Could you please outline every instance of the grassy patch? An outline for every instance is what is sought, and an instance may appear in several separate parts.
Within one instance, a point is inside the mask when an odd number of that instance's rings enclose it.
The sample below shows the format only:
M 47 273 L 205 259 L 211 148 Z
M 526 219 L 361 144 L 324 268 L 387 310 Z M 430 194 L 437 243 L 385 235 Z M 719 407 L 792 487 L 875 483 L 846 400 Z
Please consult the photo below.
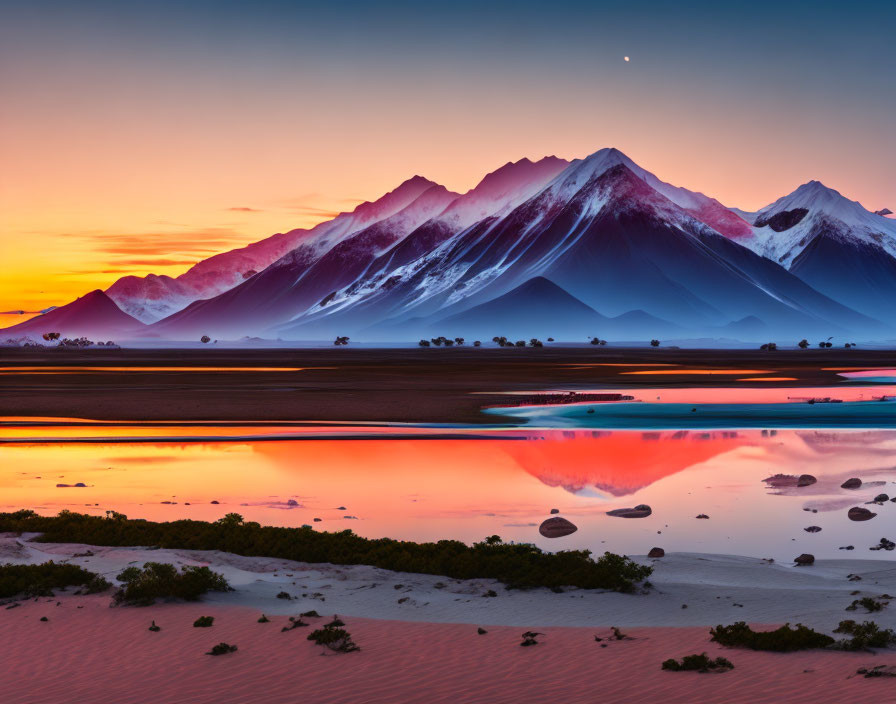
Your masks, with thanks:
M 41 517 L 30 510 L 0 514 L 0 532 L 41 532 L 40 542 L 71 542 L 108 546 L 157 546 L 170 549 L 217 550 L 248 556 L 264 556 L 310 563 L 363 564 L 398 571 L 447 576 L 458 579 L 495 579 L 513 588 L 560 587 L 565 586 L 631 592 L 653 572 L 651 566 L 641 566 L 626 557 L 607 552 L 595 560 L 588 550 L 573 550 L 548 553 L 531 544 L 505 543 L 496 535 L 470 546 L 455 540 L 421 543 L 388 539 L 365 539 L 348 530 L 334 533 L 318 532 L 309 527 L 297 528 L 265 527 L 253 522 L 246 522 L 237 514 L 229 514 L 215 523 L 189 520 L 159 523 L 142 520 L 130 520 L 118 513 L 105 518 L 63 511 L 57 517 Z

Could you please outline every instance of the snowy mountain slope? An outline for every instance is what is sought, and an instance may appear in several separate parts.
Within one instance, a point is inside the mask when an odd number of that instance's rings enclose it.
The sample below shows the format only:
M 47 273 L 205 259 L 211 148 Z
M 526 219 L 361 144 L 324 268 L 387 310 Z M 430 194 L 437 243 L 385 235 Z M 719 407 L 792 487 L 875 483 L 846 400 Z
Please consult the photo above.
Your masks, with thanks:
M 849 243 L 878 246 L 891 256 L 896 256 L 896 222 L 868 211 L 857 202 L 848 200 L 837 191 L 829 188 L 817 181 L 811 181 L 755 213 L 753 236 L 738 242 L 788 268 L 816 235 L 822 233 Z
M 781 330 L 803 325 L 808 331 L 836 328 L 861 319 L 855 312 L 834 303 L 777 266 L 723 237 L 656 190 L 626 165 L 630 160 L 616 150 L 603 150 L 573 163 L 536 195 L 500 219 L 489 218 L 458 234 L 417 259 L 337 291 L 325 308 L 315 306 L 289 323 L 274 327 L 277 335 L 296 336 L 335 329 L 350 329 L 379 320 L 393 330 L 405 320 L 410 326 L 456 314 L 508 292 L 533 277 L 543 276 L 587 305 L 608 315 L 617 315 L 636 308 L 691 329 L 707 330 L 754 314 Z
M 799 278 L 817 290 L 865 314 L 891 323 L 896 322 L 896 314 L 891 303 L 896 297 L 896 222 L 868 211 L 857 202 L 848 199 L 817 181 L 811 181 L 755 214 L 753 238 L 737 241 L 787 268 Z
M 246 246 L 216 255 L 199 262 L 183 274 L 175 278 L 151 274 L 145 277 L 125 276 L 117 281 L 105 291 L 123 310 L 146 323 L 154 322 L 182 309 L 195 300 L 213 297 L 236 286 L 301 245 L 306 245 L 306 257 L 313 258 L 333 246 L 351 233 L 391 216 L 406 207 L 421 194 L 435 184 L 420 176 L 415 176 L 375 201 L 361 203 L 352 211 L 343 213 L 310 229 L 299 229 L 277 234 Z
M 339 231 L 330 228 L 325 238 L 309 240 L 250 279 L 219 296 L 200 301 L 152 326 L 150 331 L 154 334 L 208 334 L 219 335 L 255 332 L 269 325 L 300 313 L 314 303 L 324 300 L 329 292 L 354 281 L 377 256 L 424 222 L 440 212 L 459 195 L 433 183 L 401 210 L 360 230 L 347 233 L 344 224 Z
M 482 214 L 503 213 L 538 190 L 568 164 L 555 157 L 546 157 L 536 162 L 526 159 L 508 164 L 489 174 L 475 187 L 462 196 L 433 185 L 404 210 L 369 227 L 340 238 L 339 242 L 332 244 L 333 238 L 325 238 L 332 245 L 326 253 L 321 253 L 321 241 L 310 238 L 251 280 L 218 297 L 199 303 L 159 324 L 153 330 L 162 334 L 196 334 L 199 329 L 219 334 L 230 334 L 237 330 L 256 332 L 273 323 L 288 320 L 364 275 L 368 277 L 395 265 L 397 261 L 410 261 L 429 251 Z

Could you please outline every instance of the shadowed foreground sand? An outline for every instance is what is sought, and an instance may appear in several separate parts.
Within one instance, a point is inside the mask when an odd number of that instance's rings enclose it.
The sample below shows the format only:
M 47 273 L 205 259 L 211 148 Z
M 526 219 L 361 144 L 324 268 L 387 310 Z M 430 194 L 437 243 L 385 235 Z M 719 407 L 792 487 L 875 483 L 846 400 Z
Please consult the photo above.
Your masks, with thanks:
M 281 632 L 286 616 L 270 616 L 271 623 L 257 624 L 259 613 L 251 608 L 176 603 L 145 608 L 110 608 L 107 596 L 67 597 L 26 602 L 16 609 L 0 610 L 0 671 L 0 700 L 7 704 L 90 702 L 278 703 L 301 701 L 323 703 L 468 702 L 512 703 L 549 701 L 578 702 L 793 702 L 892 701 L 892 680 L 851 677 L 859 666 L 896 663 L 896 656 L 833 652 L 770 654 L 720 648 L 709 642 L 707 627 L 625 629 L 635 640 L 610 642 L 604 649 L 593 635 L 608 636 L 608 629 L 545 627 L 538 646 L 520 648 L 521 627 L 488 627 L 487 635 L 477 635 L 476 625 L 397 622 L 346 617 L 347 628 L 362 651 L 349 654 L 327 654 L 306 639 L 309 628 Z M 673 673 L 660 670 L 662 660 L 702 652 L 729 657 L 736 669 L 724 674 Z M 238 652 L 214 658 L 203 654 L 220 641 L 238 645 Z M 216 617 L 213 628 L 194 628 L 191 623 L 202 614 Z M 163 629 L 158 634 L 147 630 L 152 619 Z M 326 619 L 305 619 L 313 624 L 328 621 L 331 614 L 320 611 Z

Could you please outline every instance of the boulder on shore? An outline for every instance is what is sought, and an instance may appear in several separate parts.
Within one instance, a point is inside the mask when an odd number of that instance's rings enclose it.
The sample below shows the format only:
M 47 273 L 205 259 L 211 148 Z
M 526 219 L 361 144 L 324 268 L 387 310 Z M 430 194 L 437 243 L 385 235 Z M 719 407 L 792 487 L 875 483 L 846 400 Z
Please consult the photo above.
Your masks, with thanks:
M 794 562 L 798 565 L 804 566 L 813 564 L 815 560 L 814 555 L 810 554 L 804 553 L 795 558 Z
M 848 518 L 853 521 L 864 521 L 869 520 L 876 516 L 877 514 L 863 507 L 851 507 L 848 512 Z
M 566 519 L 561 517 L 555 517 L 544 520 L 539 527 L 539 533 L 546 538 L 557 538 L 564 537 L 578 531 L 578 527 Z
M 862 485 L 862 480 L 858 478 L 850 478 L 841 484 L 841 488 L 848 489 L 859 489 Z
M 798 477 L 797 483 L 797 487 L 802 487 L 811 485 L 817 483 L 817 478 L 812 475 L 808 474 L 803 474 Z
M 665 552 L 663 548 L 653 547 L 649 552 L 647 556 L 649 558 L 661 558 L 665 556 Z

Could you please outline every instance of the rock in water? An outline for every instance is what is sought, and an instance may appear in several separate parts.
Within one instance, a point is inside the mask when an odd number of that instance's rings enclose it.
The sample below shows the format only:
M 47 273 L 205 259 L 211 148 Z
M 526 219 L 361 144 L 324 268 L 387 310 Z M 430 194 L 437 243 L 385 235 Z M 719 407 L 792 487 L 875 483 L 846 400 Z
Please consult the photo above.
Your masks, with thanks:
M 841 484 L 841 488 L 848 489 L 859 489 L 862 485 L 862 480 L 858 478 L 850 478 Z
M 877 514 L 867 509 L 860 507 L 851 507 L 848 512 L 848 518 L 853 521 L 864 521 L 869 520 L 876 516 Z
M 795 558 L 794 561 L 797 565 L 812 565 L 815 560 L 814 555 L 804 553 Z
M 560 538 L 572 534 L 578 530 L 577 526 L 566 519 L 561 517 L 553 517 L 545 520 L 539 527 L 539 533 L 546 538 Z
M 885 502 L 889 500 L 889 496 L 885 493 L 882 493 L 878 495 L 873 499 L 873 502 L 877 503 L 881 503 Z
M 661 558 L 665 556 L 665 552 L 664 549 L 657 547 L 653 547 L 649 552 L 647 556 L 649 558 Z
M 559 513 L 559 509 L 555 508 L 551 508 L 553 509 L 550 509 L 550 514 L 557 514 Z
M 631 508 L 625 508 L 617 509 L 606 512 L 606 515 L 610 516 L 628 518 L 643 518 L 651 515 L 652 511 L 651 507 L 645 504 L 641 504 Z
M 808 474 L 804 474 L 799 476 L 797 483 L 797 487 L 802 487 L 811 485 L 817 482 L 817 478 L 812 475 Z

